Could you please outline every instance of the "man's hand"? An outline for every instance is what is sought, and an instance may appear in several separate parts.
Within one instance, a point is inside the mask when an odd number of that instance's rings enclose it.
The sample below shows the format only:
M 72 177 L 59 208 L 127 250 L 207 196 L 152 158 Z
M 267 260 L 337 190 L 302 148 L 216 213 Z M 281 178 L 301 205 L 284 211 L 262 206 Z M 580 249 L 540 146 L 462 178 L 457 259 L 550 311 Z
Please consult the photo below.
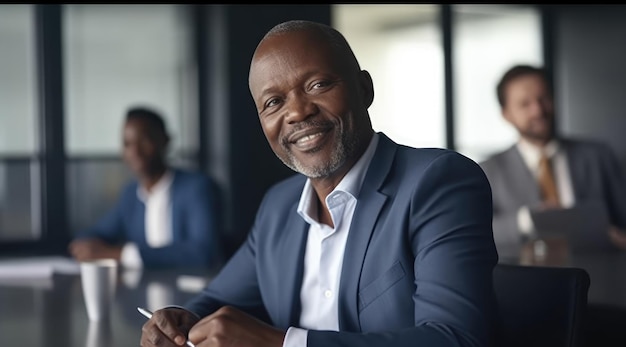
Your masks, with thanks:
M 225 306 L 214 313 L 200 320 L 189 332 L 189 340 L 197 346 L 213 346 L 217 347 L 224 346 L 251 347 L 281 347 L 285 336 L 285 332 L 275 328 L 233 307 Z
M 185 345 L 187 334 L 194 324 L 198 323 L 198 318 L 189 311 L 179 308 L 164 308 L 154 312 L 151 318 L 143 325 L 140 346 L 145 347 L 172 347 Z
M 108 258 L 114 259 L 119 261 L 121 257 L 122 246 L 108 244 L 96 238 L 87 238 L 85 239 L 78 239 L 71 242 L 69 246 L 69 252 L 77 261 L 88 261 L 97 259 Z
M 608 234 L 610 239 L 615 246 L 622 250 L 626 250 L 626 233 L 615 226 L 611 225 L 609 229 Z
M 539 209 L 541 211 L 545 211 L 557 209 L 561 209 L 563 208 L 558 202 L 548 201 L 544 201 L 540 204 Z
M 520 265 L 551 266 L 563 266 L 568 264 L 570 251 L 566 237 L 562 236 L 552 236 L 530 241 L 523 245 L 520 254 Z

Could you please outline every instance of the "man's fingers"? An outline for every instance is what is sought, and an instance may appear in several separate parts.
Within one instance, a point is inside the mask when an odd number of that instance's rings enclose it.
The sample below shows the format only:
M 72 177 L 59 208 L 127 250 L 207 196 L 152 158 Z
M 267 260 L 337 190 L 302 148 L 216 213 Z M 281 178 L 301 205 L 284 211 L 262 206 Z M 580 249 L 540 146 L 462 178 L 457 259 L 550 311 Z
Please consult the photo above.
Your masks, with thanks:
M 147 321 L 142 328 L 142 333 L 140 345 L 143 347 L 160 347 L 177 346 L 172 342 L 170 341 L 156 325 L 152 320 Z
M 180 322 L 182 317 L 175 317 L 183 313 L 177 310 L 174 312 L 169 312 L 166 310 L 158 310 L 153 314 L 152 319 L 156 325 L 163 333 L 169 340 L 174 341 L 178 345 L 184 345 L 186 341 L 185 335 L 179 330 L 177 322 Z
M 141 345 L 143 347 L 175 347 L 180 344 L 173 342 L 171 338 L 157 325 L 156 321 L 153 316 L 148 322 L 146 322 L 142 328 Z
M 616 246 L 622 249 L 626 249 L 626 235 L 621 232 L 617 227 L 613 226 L 611 226 L 608 233 L 611 240 Z
M 88 260 L 92 258 L 93 258 L 93 252 L 91 248 L 88 244 L 75 244 L 70 250 L 71 254 L 77 259 L 82 261 L 84 260 Z
M 87 258 L 88 253 L 88 249 L 81 244 L 74 244 L 70 249 L 70 254 L 71 252 L 72 256 L 79 260 L 83 260 Z

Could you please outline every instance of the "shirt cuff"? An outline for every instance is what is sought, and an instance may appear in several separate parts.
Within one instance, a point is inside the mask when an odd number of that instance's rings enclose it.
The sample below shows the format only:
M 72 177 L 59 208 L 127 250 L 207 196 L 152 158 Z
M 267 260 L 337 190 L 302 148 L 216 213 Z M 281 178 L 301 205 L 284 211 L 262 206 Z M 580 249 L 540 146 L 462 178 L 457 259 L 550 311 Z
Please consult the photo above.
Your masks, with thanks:
M 120 258 L 120 262 L 124 267 L 131 268 L 142 268 L 143 264 L 140 253 L 137 246 L 133 243 L 127 243 L 123 246 Z
M 308 330 L 303 329 L 299 328 L 291 327 L 287 331 L 285 337 L 282 347 L 298 347 L 307 346 L 307 342 Z
M 529 206 L 523 206 L 518 210 L 517 217 L 517 221 L 518 227 L 520 231 L 523 235 L 531 238 L 535 236 L 535 227 L 531 216 Z

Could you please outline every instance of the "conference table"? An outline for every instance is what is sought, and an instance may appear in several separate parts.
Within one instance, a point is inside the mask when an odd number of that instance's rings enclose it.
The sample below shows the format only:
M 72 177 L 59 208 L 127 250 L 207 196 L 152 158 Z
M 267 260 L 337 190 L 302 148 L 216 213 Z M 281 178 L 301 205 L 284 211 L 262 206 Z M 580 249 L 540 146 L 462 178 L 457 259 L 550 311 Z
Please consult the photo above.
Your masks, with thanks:
M 14 283 L 7 281 L 0 281 L 0 346 L 51 347 L 116 347 L 139 346 L 142 326 L 147 319 L 137 311 L 137 307 L 143 307 L 152 310 L 171 304 L 180 305 L 197 294 L 213 275 L 210 271 L 202 269 L 171 270 L 119 271 L 116 292 L 109 319 L 98 322 L 91 322 L 88 318 L 82 290 L 80 274 L 53 274 L 51 278 L 28 281 L 21 280 Z
M 614 251 L 572 252 L 567 246 L 559 242 L 548 246 L 549 251 L 544 251 L 542 258 L 533 253 L 533 245 L 529 243 L 524 248 L 513 251 L 500 252 L 499 259 L 500 263 L 523 265 L 561 267 L 576 267 L 584 269 L 590 274 L 590 285 L 588 293 L 588 302 L 595 306 L 603 306 L 619 308 L 626 310 L 626 252 Z
M 0 282 L 0 346 L 53 347 L 115 347 L 138 346 L 141 334 L 141 329 L 146 320 L 136 309 L 139 305 L 153 310 L 164 305 L 181 304 L 198 293 L 215 273 L 201 269 L 178 270 L 120 271 L 118 275 L 118 283 L 110 318 L 102 322 L 90 322 L 88 318 L 82 292 L 80 274 L 55 274 L 47 281 L 40 281 L 13 283 L 5 281 Z M 608 254 L 569 254 L 558 264 L 534 264 L 539 265 L 574 266 L 586 269 L 591 277 L 588 299 L 589 304 L 626 309 L 626 254 L 618 253 Z M 506 257 L 500 256 L 500 263 L 523 263 L 522 259 L 515 257 Z

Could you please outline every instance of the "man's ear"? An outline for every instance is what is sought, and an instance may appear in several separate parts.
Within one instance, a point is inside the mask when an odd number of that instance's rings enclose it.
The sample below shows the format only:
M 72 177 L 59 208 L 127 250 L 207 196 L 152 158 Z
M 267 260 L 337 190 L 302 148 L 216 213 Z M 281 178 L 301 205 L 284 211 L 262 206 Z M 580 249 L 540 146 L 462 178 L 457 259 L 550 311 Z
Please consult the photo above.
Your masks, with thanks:
M 373 102 L 374 96 L 374 89 L 372 79 L 368 71 L 362 69 L 359 74 L 360 90 L 361 95 L 363 104 L 366 109 L 370 107 Z

